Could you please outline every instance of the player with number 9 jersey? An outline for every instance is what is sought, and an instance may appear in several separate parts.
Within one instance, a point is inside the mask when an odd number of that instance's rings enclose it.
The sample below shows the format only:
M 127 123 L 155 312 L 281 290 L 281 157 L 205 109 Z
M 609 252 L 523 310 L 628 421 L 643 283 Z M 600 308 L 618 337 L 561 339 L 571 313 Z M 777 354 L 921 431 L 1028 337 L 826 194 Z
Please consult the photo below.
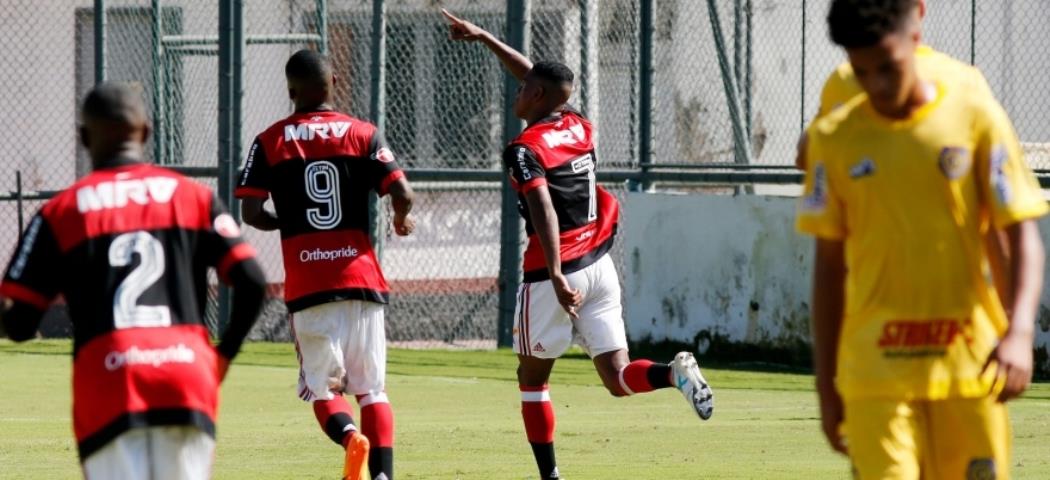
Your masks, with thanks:
M 259 133 L 250 150 L 236 195 L 241 198 L 246 222 L 262 230 L 280 230 L 285 276 L 285 301 L 292 316 L 291 322 L 300 364 L 299 397 L 311 403 L 319 425 L 329 438 L 346 449 L 343 478 L 360 479 L 366 462 L 373 478 L 393 479 L 393 415 L 385 391 L 386 344 L 383 306 L 388 302 L 389 289 L 373 249 L 369 233 L 369 197 L 374 192 L 391 197 L 394 231 L 399 235 L 409 235 L 415 223 L 409 215 L 413 196 L 405 176 L 376 126 L 334 110 L 331 99 L 336 78 L 330 60 L 315 51 L 301 50 L 289 59 L 284 70 L 296 112 Z M 355 395 L 361 407 L 361 432 L 352 420 L 351 409 L 342 394 Z M 263 208 L 265 200 L 272 199 L 276 213 Z
M 251 247 L 242 240 L 238 225 L 209 189 L 169 170 L 141 162 L 141 132 L 148 132 L 140 93 L 125 84 L 101 84 L 85 99 L 83 137 L 90 150 L 95 170 L 47 202 L 30 221 L 0 286 L 0 294 L 9 299 L 3 311 L 3 326 L 16 342 L 33 338 L 45 311 L 56 296 L 63 296 L 73 324 L 73 428 L 86 477 L 93 478 L 147 478 L 151 471 L 166 471 L 166 478 L 205 478 L 209 473 L 213 454 L 219 383 L 255 320 L 263 297 L 264 279 Z M 212 346 L 204 318 L 209 295 L 208 268 L 216 268 L 219 278 L 234 285 L 234 302 L 229 326 L 217 348 Z

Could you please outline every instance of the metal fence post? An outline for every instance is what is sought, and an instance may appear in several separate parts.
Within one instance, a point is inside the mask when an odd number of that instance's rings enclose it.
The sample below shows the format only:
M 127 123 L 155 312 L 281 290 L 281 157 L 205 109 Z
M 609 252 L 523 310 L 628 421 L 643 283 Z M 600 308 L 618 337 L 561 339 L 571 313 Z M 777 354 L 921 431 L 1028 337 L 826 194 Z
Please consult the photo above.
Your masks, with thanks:
M 976 0 L 971 0 L 971 19 L 970 26 L 971 30 L 970 35 L 970 64 L 975 66 L 975 58 L 976 36 Z
M 105 81 L 106 75 L 106 21 L 107 23 L 105 0 L 94 0 L 94 14 L 93 18 L 94 38 L 94 80 L 96 85 Z
M 232 156 L 234 154 L 235 90 L 234 80 L 236 67 L 235 62 L 235 55 L 237 36 L 235 32 L 239 23 L 236 17 L 240 9 L 239 0 L 220 0 L 218 20 L 218 101 L 217 124 L 218 146 L 217 157 L 218 169 L 217 182 L 218 198 L 234 210 L 232 194 L 235 168 Z M 218 293 L 217 325 L 215 335 L 224 331 L 229 319 L 230 307 L 230 291 L 224 286 L 220 285 Z
M 743 164 L 751 163 L 751 152 L 750 143 L 745 136 L 745 130 L 742 119 L 739 91 L 730 68 L 727 52 L 717 7 L 715 0 L 708 0 L 708 10 L 720 69 L 728 104 L 734 139 L 734 148 L 736 163 Z
M 517 195 L 510 186 L 508 177 L 504 175 L 502 182 L 501 209 L 501 236 L 500 267 L 498 283 L 499 293 L 499 314 L 497 328 L 498 346 L 507 347 L 512 345 L 512 330 L 517 291 L 521 275 L 520 259 L 521 251 L 520 238 L 521 222 L 517 209 Z M 508 0 L 506 16 L 507 44 L 528 56 L 531 16 L 531 0 Z M 518 81 L 508 72 L 504 72 L 503 144 L 507 144 L 520 133 L 522 126 L 521 120 L 513 114 L 513 105 Z
M 806 102 L 806 37 L 807 27 L 806 29 L 807 15 L 807 0 L 802 0 L 801 43 L 801 50 L 800 87 L 799 135 L 801 135 L 805 130 Z
M 164 32 L 162 18 L 162 0 L 151 0 L 152 26 L 151 32 L 152 38 L 152 72 L 153 86 L 152 97 L 154 130 L 153 134 L 154 152 L 154 164 L 164 164 L 164 137 L 166 133 L 163 128 L 165 123 L 163 90 L 164 86 L 163 51 L 162 37 Z M 222 8 L 220 3 L 220 13 Z
M 653 54 L 653 37 L 655 28 L 654 19 L 654 0 L 641 0 L 640 6 L 639 47 L 639 66 L 638 70 L 639 86 L 638 114 L 639 130 L 639 165 L 642 177 L 641 190 L 648 190 L 650 186 L 647 178 L 652 162 L 652 123 L 653 119 L 652 112 L 653 78 L 654 65 Z
M 371 119 L 381 134 L 385 134 L 386 126 L 386 117 L 385 113 L 386 105 L 386 36 L 385 31 L 386 27 L 385 0 L 373 0 L 372 19 L 371 60 L 371 90 L 370 113 Z M 378 196 L 375 192 L 370 192 L 369 197 L 369 232 L 376 257 L 381 260 L 383 236 L 381 230 L 384 223 L 381 219 L 382 213 Z
M 328 26 L 328 4 L 327 0 L 316 0 L 317 20 L 319 40 L 319 50 L 321 54 L 328 55 L 329 51 Z

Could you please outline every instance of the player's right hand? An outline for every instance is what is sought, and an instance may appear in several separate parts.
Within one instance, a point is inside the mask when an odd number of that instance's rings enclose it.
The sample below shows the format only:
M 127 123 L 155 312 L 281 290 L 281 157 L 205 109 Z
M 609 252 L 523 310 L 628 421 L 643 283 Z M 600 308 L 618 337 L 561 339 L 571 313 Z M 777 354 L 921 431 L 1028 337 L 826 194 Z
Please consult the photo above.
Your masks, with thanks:
M 818 392 L 822 430 L 832 449 L 844 455 L 848 455 L 846 447 L 845 439 L 842 433 L 841 428 L 844 418 L 844 410 L 842 398 L 832 385 L 824 387 L 817 386 Z
M 582 302 L 582 295 L 578 289 L 572 288 L 565 276 L 561 274 L 553 275 L 551 279 L 558 300 L 561 305 L 574 321 L 579 319 L 577 310 Z
M 459 18 L 453 15 L 445 9 L 441 9 L 442 13 L 449 22 L 450 32 L 450 39 L 454 40 L 475 41 L 481 39 L 487 33 L 485 30 L 470 22 Z
M 415 223 L 414 218 L 410 214 L 403 217 L 395 216 L 393 220 L 395 234 L 401 236 L 408 236 L 415 230 Z

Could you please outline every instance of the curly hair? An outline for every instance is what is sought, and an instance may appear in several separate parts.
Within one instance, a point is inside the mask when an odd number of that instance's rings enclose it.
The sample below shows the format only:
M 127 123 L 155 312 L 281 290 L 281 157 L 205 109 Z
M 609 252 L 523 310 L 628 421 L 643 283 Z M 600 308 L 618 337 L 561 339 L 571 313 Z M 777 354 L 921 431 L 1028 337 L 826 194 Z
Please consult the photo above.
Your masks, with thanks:
M 876 45 L 884 36 L 898 31 L 907 24 L 909 17 L 918 4 L 918 0 L 833 0 L 827 18 L 831 40 L 836 44 L 845 48 L 861 48 Z

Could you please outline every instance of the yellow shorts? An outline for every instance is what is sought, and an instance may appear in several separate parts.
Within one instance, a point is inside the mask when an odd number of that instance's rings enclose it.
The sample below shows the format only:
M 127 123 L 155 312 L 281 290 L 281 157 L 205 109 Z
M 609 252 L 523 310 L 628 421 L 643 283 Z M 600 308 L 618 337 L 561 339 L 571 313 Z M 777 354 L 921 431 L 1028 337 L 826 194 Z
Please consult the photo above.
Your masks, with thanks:
M 855 476 L 859 480 L 877 479 L 882 480 L 935 480 L 940 479 L 963 480 L 1000 480 L 1009 478 L 1010 444 L 1011 433 L 1006 406 L 989 397 L 970 399 L 954 399 L 934 401 L 904 401 L 881 399 L 852 399 L 846 401 L 844 431 Z

